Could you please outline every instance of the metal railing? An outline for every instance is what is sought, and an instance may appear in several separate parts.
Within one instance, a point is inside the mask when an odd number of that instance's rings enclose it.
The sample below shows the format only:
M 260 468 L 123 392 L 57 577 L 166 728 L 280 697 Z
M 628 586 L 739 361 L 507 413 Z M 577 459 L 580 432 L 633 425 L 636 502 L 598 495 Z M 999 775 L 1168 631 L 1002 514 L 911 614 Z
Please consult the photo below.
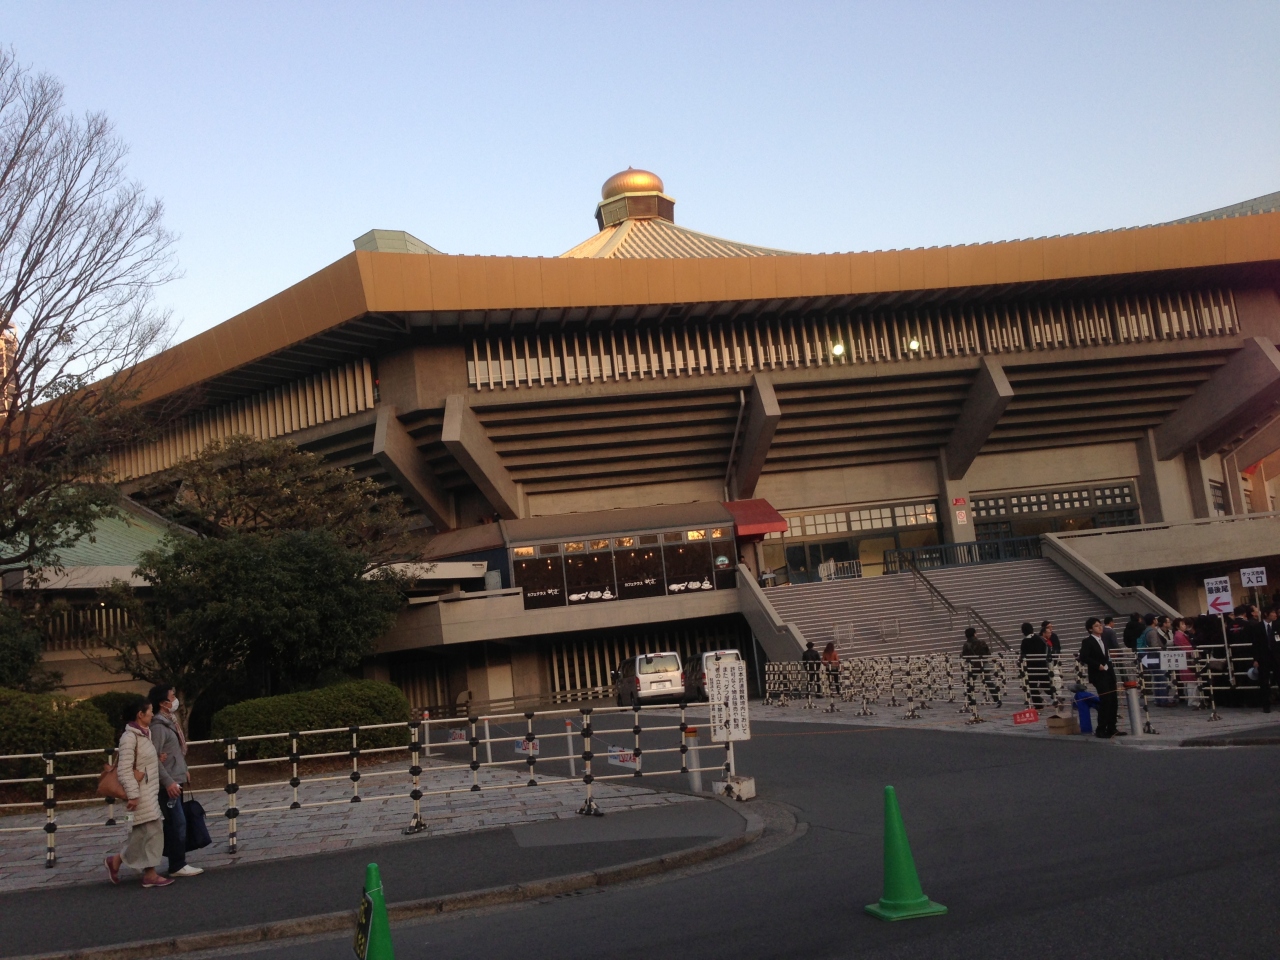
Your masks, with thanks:
M 993 643 L 1002 650 L 1007 651 L 1011 650 L 1010 646 L 993 626 L 973 607 L 969 605 L 957 608 L 916 565 L 913 558 L 907 557 L 904 569 L 912 574 L 916 581 L 924 586 L 933 600 L 941 604 L 952 617 L 963 614 L 969 624 L 982 631 L 985 635 L 989 644 Z
M 829 560 L 819 564 L 819 576 L 822 581 L 828 581 L 842 579 L 858 579 L 863 577 L 863 570 L 861 561 L 857 560 L 843 561 Z
M 189 765 L 190 772 L 223 770 L 225 784 L 186 791 L 187 797 L 224 793 L 228 853 L 238 852 L 240 821 L 247 816 L 269 812 L 338 807 L 369 801 L 409 800 L 405 834 L 426 830 L 422 799 L 582 784 L 584 792 L 580 815 L 602 815 L 593 790 L 596 783 L 660 776 L 688 775 L 694 792 L 701 790 L 701 773 L 720 771 L 727 777 L 737 774 L 732 741 L 725 743 L 723 763 L 701 766 L 696 730 L 687 723 L 684 703 L 679 706 L 594 707 L 474 716 L 464 719 L 423 717 L 406 722 L 272 733 L 188 742 L 188 748 L 213 747 L 223 755 L 218 761 Z M 0 756 L 0 765 L 44 763 L 43 774 L 0 778 L 0 786 L 43 788 L 44 799 L 0 804 L 0 811 L 44 810 L 43 824 L 0 827 L 0 833 L 44 832 L 47 868 L 57 864 L 56 837 L 59 830 L 117 826 L 115 800 L 106 800 L 107 816 L 101 821 L 60 825 L 56 812 L 63 807 L 105 804 L 101 797 L 60 797 L 59 785 L 97 780 L 99 773 L 60 772 L 58 766 L 91 755 L 112 762 L 115 751 L 98 749 Z M 242 783 L 238 774 L 245 768 L 271 765 L 289 770 L 288 778 Z M 252 791 L 289 788 L 286 801 L 241 807 L 242 797 Z M 308 798 L 307 786 L 350 782 L 350 794 L 338 799 Z M 350 769 L 304 776 L 303 765 L 310 761 L 332 761 L 350 759 Z M 350 736 L 350 748 L 304 751 L 307 739 Z M 494 759 L 494 744 L 516 749 L 513 760 Z M 517 774 L 498 782 L 481 782 L 480 771 Z M 384 741 L 388 735 L 403 742 L 387 746 L 362 745 L 361 736 Z M 370 768 L 369 759 L 389 759 L 408 752 L 409 764 L 379 763 Z M 601 772 L 602 762 L 624 768 L 624 773 Z M 257 757 L 257 745 L 271 745 L 271 754 Z M 655 711 L 661 711 L 649 725 L 643 721 Z M 678 722 L 672 722 L 671 709 L 679 709 Z
M 805 708 L 838 713 L 841 703 L 861 704 L 854 715 L 875 716 L 872 706 L 907 709 L 902 719 L 920 719 L 923 711 L 950 705 L 969 715 L 968 724 L 983 723 L 982 708 L 1015 705 L 1025 708 L 1065 710 L 1074 707 L 1077 691 L 1088 691 L 1086 669 L 1072 657 L 1023 657 L 1012 652 L 981 657 L 935 654 L 857 658 L 834 663 L 795 661 L 765 665 L 766 706 L 785 707 L 798 700 Z M 1111 651 L 1119 685 L 1129 680 L 1138 684 L 1142 732 L 1158 734 L 1151 722 L 1148 699 L 1165 704 L 1179 703 L 1207 711 L 1209 721 L 1219 720 L 1215 696 L 1231 687 L 1223 661 L 1207 656 L 1189 656 L 1186 667 L 1167 670 L 1143 668 L 1127 650 Z
M 884 570 L 885 574 L 902 572 L 913 566 L 922 569 L 931 569 L 1017 560 L 1038 559 L 1042 557 L 1040 536 L 1008 538 L 888 550 L 884 554 Z

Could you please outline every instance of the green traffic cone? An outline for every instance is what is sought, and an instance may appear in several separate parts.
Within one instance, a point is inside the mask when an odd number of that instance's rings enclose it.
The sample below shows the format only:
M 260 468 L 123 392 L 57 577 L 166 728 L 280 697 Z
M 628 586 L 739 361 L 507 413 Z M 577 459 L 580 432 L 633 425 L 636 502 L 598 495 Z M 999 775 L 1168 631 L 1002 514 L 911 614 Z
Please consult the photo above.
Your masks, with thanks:
M 371 862 L 367 867 L 363 893 L 357 921 L 354 950 L 359 960 L 394 960 L 394 955 L 382 882 L 377 864 Z
M 886 786 L 884 814 L 884 894 L 878 903 L 866 906 L 867 912 L 881 919 L 890 921 L 945 914 L 948 908 L 930 900 L 923 892 L 909 844 L 893 786 Z

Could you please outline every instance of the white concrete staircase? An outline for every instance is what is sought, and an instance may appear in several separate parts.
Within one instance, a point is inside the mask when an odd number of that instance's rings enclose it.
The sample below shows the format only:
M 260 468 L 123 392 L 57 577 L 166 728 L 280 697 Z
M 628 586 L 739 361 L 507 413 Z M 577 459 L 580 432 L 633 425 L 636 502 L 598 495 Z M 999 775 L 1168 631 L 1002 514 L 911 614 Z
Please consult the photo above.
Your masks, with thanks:
M 960 612 L 952 616 L 911 573 L 775 587 L 763 592 L 783 622 L 792 623 L 820 649 L 833 639 L 842 657 L 959 652 L 969 622 L 962 608 L 974 607 L 1015 651 L 1021 638 L 1020 625 L 1025 619 L 1038 627 L 1042 620 L 1051 619 L 1067 651 L 1075 651 L 1084 635 L 1085 618 L 1126 612 L 1114 610 L 1047 558 L 926 570 L 926 576 Z

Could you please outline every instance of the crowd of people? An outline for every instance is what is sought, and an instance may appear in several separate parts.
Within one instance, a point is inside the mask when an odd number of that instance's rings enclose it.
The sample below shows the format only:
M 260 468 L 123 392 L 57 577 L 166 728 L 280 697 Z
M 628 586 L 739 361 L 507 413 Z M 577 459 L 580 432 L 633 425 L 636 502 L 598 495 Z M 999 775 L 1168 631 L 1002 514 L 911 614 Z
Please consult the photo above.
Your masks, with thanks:
M 187 746 L 182 728 L 175 714 L 180 705 L 175 689 L 162 685 L 153 687 L 146 698 L 139 696 L 125 705 L 123 719 L 125 726 L 118 744 L 116 773 L 126 796 L 126 808 L 129 813 L 130 830 L 124 848 L 104 860 L 112 884 L 120 884 L 120 870 L 125 867 L 141 872 L 143 888 L 162 888 L 175 882 L 174 878 L 196 877 L 205 871 L 186 862 L 188 847 L 187 805 L 183 800 L 184 785 L 188 783 Z M 162 859 L 167 859 L 167 876 L 161 876 L 157 869 Z
M 1271 711 L 1273 685 L 1280 689 L 1280 604 L 1263 611 L 1256 605 L 1244 604 L 1222 619 L 1212 614 L 1191 618 L 1132 613 L 1118 636 L 1113 617 L 1089 618 L 1085 624 L 1086 636 L 1077 655 L 1100 699 L 1096 737 L 1107 738 L 1124 734 L 1115 727 L 1118 710 L 1118 672 L 1130 667 L 1144 675 L 1156 706 L 1173 706 L 1188 698 L 1198 680 L 1193 662 L 1202 655 L 1225 666 L 1229 656 L 1226 646 L 1228 642 L 1236 656 L 1243 647 L 1253 659 L 1247 678 L 1258 686 L 1258 701 L 1264 713 Z M 1045 619 L 1037 629 L 1030 621 L 1022 623 L 1019 659 L 1026 669 L 1029 698 L 1037 709 L 1052 698 L 1053 663 L 1062 656 L 1062 644 L 1052 622 Z M 973 704 L 977 687 L 985 683 L 995 706 L 1001 706 L 997 686 L 984 662 L 992 651 L 972 626 L 966 630 L 961 655 L 969 666 L 969 700 Z M 1183 651 L 1188 665 L 1170 670 L 1162 669 L 1160 651 Z

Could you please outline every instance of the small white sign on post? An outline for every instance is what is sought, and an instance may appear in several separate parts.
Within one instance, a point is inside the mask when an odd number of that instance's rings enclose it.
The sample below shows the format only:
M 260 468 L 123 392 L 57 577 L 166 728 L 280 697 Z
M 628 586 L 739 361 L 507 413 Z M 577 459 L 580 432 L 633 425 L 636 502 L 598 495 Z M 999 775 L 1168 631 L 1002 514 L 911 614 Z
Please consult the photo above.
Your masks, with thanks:
M 612 746 L 608 748 L 607 758 L 609 763 L 615 765 L 633 769 L 638 769 L 638 761 L 633 751 L 620 747 Z
M 1182 670 L 1187 668 L 1187 654 L 1185 650 L 1177 650 L 1173 651 L 1165 650 L 1161 650 L 1159 656 L 1159 666 L 1162 671 Z
M 1211 613 L 1222 615 L 1231 611 L 1233 606 L 1230 582 L 1229 577 L 1220 577 L 1216 578 L 1206 578 L 1204 582 L 1208 608 Z
M 531 741 L 521 738 L 514 741 L 514 750 L 516 754 L 527 756 L 539 756 L 540 744 L 538 738 Z
M 740 659 L 712 659 L 708 661 L 706 676 L 706 688 L 709 701 L 711 736 L 712 741 L 720 743 L 750 739 L 746 663 Z
M 1240 570 L 1242 586 L 1246 588 L 1250 588 L 1263 587 L 1268 585 L 1267 572 L 1265 567 L 1256 567 L 1252 568 L 1243 568 Z

